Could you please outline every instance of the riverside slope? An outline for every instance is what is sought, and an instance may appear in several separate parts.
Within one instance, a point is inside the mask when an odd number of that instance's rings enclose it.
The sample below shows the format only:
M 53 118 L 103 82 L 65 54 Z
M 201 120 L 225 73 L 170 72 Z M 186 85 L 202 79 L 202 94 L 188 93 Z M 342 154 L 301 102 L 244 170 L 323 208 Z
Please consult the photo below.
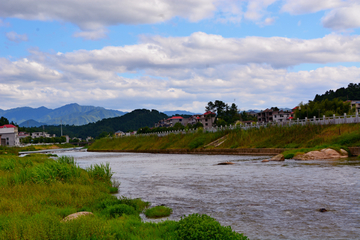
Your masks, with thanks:
M 348 124 L 346 125 L 314 125 L 283 127 L 277 126 L 272 127 L 246 130 L 226 130 L 214 133 L 210 132 L 203 132 L 201 129 L 195 133 L 181 134 L 171 134 L 166 136 L 160 137 L 156 135 L 146 136 L 136 136 L 117 138 L 106 138 L 98 140 L 89 147 L 88 151 L 122 151 L 133 152 L 176 153 L 197 153 L 220 154 L 254 154 L 275 155 L 285 150 L 291 150 L 295 149 L 304 150 L 317 150 L 325 148 L 344 149 L 349 150 L 353 147 L 360 147 L 360 124 Z M 227 135 L 226 139 L 220 146 L 209 146 L 209 144 Z

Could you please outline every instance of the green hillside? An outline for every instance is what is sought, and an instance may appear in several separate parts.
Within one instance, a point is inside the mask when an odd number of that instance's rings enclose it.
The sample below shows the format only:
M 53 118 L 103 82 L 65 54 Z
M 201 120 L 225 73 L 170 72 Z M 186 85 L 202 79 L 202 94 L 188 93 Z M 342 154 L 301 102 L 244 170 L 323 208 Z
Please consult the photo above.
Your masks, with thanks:
M 314 99 L 314 101 L 321 101 L 326 99 L 331 100 L 337 98 L 344 101 L 349 100 L 360 100 L 360 83 L 356 84 L 352 83 L 350 83 L 347 88 L 342 87 L 334 91 L 335 90 L 329 90 L 324 93 L 325 94 L 319 95 L 317 94 Z
M 168 117 L 166 114 L 158 112 L 157 110 L 138 109 L 119 117 L 110 118 L 80 126 L 68 125 L 63 125 L 63 134 L 72 137 L 78 137 L 85 138 L 89 136 L 96 137 L 103 133 L 113 133 L 120 130 L 125 132 L 131 130 L 136 130 L 142 127 L 153 127 L 155 123 L 160 120 Z M 52 134 L 60 135 L 60 126 L 55 126 L 46 126 L 45 131 Z M 30 128 L 23 128 L 22 130 L 29 132 L 42 131 L 42 127 L 34 127 Z

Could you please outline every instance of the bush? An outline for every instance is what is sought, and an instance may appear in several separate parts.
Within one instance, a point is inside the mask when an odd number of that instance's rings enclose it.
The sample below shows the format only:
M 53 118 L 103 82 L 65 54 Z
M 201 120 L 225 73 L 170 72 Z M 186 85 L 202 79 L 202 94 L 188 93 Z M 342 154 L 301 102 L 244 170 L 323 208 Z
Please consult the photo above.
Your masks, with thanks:
M 193 214 L 181 219 L 178 223 L 178 226 L 176 231 L 179 239 L 186 240 L 190 240 L 194 239 L 201 240 L 215 239 L 222 240 L 248 240 L 248 238 L 242 234 L 237 233 L 232 231 L 230 226 L 225 227 L 220 225 L 220 223 L 213 218 L 204 214 L 202 215 L 197 214 Z
M 295 154 L 291 153 L 287 153 L 289 154 L 285 154 L 284 157 L 286 159 L 292 159 L 293 158 Z
M 162 206 L 157 206 L 146 210 L 145 213 L 146 217 L 151 218 L 158 218 L 170 216 L 171 212 L 172 214 L 172 209 L 168 207 Z
M 131 206 L 124 204 L 119 204 L 111 206 L 108 208 L 108 212 L 111 218 L 112 217 L 120 217 L 124 214 L 129 215 L 135 215 L 137 214 L 134 208 Z

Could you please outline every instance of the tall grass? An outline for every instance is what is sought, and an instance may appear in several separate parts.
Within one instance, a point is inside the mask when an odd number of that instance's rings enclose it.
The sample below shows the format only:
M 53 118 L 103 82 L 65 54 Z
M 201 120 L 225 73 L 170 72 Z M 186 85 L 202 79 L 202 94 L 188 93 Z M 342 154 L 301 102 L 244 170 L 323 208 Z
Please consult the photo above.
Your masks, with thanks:
M 120 198 L 110 195 L 110 188 L 113 184 L 111 180 L 112 173 L 108 164 L 94 165 L 87 169 L 80 169 L 73 158 L 63 157 L 54 160 L 40 154 L 23 157 L 18 157 L 11 155 L 0 155 L 0 239 L 27 239 L 31 240 L 44 239 L 127 239 L 131 240 L 144 239 L 180 239 L 177 231 L 179 222 L 165 221 L 157 224 L 142 222 L 139 214 L 150 204 L 139 199 Z M 74 220 L 63 222 L 63 218 L 78 211 L 92 211 L 94 215 L 84 216 Z

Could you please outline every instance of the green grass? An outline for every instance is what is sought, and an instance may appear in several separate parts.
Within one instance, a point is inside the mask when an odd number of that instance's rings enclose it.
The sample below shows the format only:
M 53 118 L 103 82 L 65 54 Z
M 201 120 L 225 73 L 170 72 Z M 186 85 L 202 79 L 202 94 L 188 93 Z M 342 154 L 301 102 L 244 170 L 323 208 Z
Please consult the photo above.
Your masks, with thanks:
M 289 127 L 276 126 L 265 128 L 264 127 L 247 130 L 236 129 L 234 130 L 226 130 L 214 133 L 204 133 L 200 132 L 185 134 L 172 134 L 163 137 L 159 137 L 154 135 L 150 136 L 136 136 L 111 139 L 102 139 L 98 140 L 89 147 L 89 150 L 148 150 L 171 149 L 188 149 L 186 150 L 200 149 L 219 138 L 227 135 L 226 141 L 216 148 L 232 149 L 237 148 L 269 148 L 308 149 L 323 147 L 330 147 L 335 149 L 339 148 L 356 147 L 360 147 L 360 124 L 344 124 L 342 125 L 303 125 L 305 126 L 296 125 Z
M 0 155 L 0 239 L 27 239 L 31 240 L 44 239 L 122 239 L 136 240 L 169 239 L 182 239 L 179 234 L 186 234 L 186 230 L 181 230 L 177 221 L 164 221 L 160 223 L 144 223 L 139 216 L 150 204 L 139 199 L 132 199 L 124 197 L 118 198 L 110 194 L 113 188 L 119 188 L 119 183 L 111 179 L 112 173 L 108 164 L 93 165 L 86 170 L 79 168 L 72 157 L 62 157 L 54 160 L 45 155 L 35 154 L 24 157 L 6 154 Z M 79 211 L 90 211 L 94 215 L 84 216 L 78 219 L 65 222 L 62 221 L 65 217 Z M 220 229 L 229 228 L 220 226 Z
M 170 216 L 172 213 L 172 209 L 168 207 L 164 206 L 157 206 L 152 208 L 146 209 L 144 213 L 146 217 L 151 218 L 158 218 Z

